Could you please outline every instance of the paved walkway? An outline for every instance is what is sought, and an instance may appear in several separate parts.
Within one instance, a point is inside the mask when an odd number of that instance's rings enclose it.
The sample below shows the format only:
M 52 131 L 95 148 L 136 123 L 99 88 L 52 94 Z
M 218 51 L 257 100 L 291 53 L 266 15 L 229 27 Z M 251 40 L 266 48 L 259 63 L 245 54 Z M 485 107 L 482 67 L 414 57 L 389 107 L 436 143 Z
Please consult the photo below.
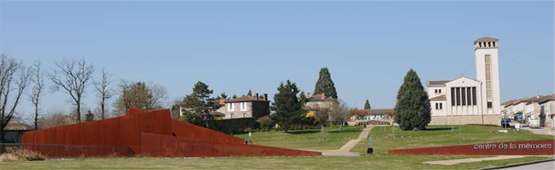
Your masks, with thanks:
M 538 163 L 526 165 L 521 166 L 517 166 L 505 168 L 501 168 L 504 170 L 551 170 L 555 169 L 555 161 L 547 161 L 549 162 Z
M 453 165 L 463 163 L 479 162 L 484 161 L 501 160 L 506 159 L 521 158 L 526 156 L 496 156 L 494 157 L 475 158 L 458 159 L 448 160 L 432 161 L 424 162 L 424 164 L 441 165 Z
M 522 129 L 530 131 L 535 134 L 551 135 L 555 136 L 555 130 L 553 130 L 549 128 L 545 128 L 535 129 L 526 127 L 521 129 L 522 131 Z
M 354 147 L 361 141 L 365 141 L 367 138 L 369 133 L 374 126 L 373 125 L 369 125 L 364 129 L 362 131 L 357 139 L 350 140 L 339 149 L 335 150 L 308 150 L 311 151 L 322 152 L 322 156 L 360 156 L 359 153 L 355 152 L 350 152 L 350 150 Z

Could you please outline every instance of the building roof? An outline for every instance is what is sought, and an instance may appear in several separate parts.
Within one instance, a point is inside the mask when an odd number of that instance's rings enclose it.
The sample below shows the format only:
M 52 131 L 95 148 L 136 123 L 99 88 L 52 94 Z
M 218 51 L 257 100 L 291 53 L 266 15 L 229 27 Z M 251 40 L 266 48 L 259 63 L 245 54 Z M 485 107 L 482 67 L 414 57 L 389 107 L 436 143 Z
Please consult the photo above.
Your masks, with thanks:
M 428 81 L 427 84 L 428 87 L 445 87 L 445 84 L 451 81 L 452 80 L 440 80 L 436 81 Z
M 33 129 L 30 125 L 23 123 L 12 123 L 8 124 L 5 128 L 5 130 L 29 130 Z
M 242 102 L 269 102 L 262 96 L 253 96 L 245 95 L 237 98 L 226 100 L 225 103 L 229 103 Z
M 225 114 L 220 112 L 215 111 L 211 113 L 213 114 L 211 115 L 218 116 L 225 116 Z
M 446 95 L 441 95 L 439 96 L 434 97 L 428 100 L 432 101 L 446 101 Z
M 317 102 L 326 101 L 331 102 L 336 101 L 333 97 L 329 96 L 326 96 L 323 92 L 322 94 L 316 95 L 312 95 L 308 94 L 306 95 L 310 103 L 311 102 Z
M 392 109 L 373 109 L 369 110 L 365 109 L 355 109 L 357 110 L 353 110 L 353 114 L 359 116 L 379 115 L 386 115 L 384 114 L 392 115 L 394 114 L 394 110 Z
M 477 44 L 479 42 L 497 42 L 498 40 L 498 39 L 490 37 L 482 37 L 480 38 L 476 40 L 475 40 L 473 44 Z
M 506 107 L 512 105 L 516 105 L 522 103 L 527 104 L 536 103 L 540 103 L 540 104 L 548 101 L 551 100 L 555 99 L 555 94 L 550 94 L 552 95 L 539 95 L 534 97 L 530 97 L 518 99 L 513 99 L 503 103 L 502 105 L 503 105 Z

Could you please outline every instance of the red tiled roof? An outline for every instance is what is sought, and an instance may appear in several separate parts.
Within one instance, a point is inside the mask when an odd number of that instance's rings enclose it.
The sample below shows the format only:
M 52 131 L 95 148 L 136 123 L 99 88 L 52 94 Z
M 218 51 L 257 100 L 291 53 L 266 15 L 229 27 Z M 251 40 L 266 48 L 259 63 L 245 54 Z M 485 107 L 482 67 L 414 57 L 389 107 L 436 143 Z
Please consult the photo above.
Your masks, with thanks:
M 357 110 L 353 110 L 353 114 L 359 116 L 376 115 L 388 114 L 389 115 L 394 115 L 394 110 L 392 109 L 373 109 L 369 110 L 365 109 L 355 109 Z

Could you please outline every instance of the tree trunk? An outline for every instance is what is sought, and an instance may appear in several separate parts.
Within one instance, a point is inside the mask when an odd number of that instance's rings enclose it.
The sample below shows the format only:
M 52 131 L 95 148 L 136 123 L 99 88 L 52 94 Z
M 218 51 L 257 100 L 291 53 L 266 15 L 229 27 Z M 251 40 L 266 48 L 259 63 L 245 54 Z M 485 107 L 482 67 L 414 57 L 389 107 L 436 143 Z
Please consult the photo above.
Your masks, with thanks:
M 77 123 L 80 123 L 81 122 L 81 118 L 80 107 L 81 107 L 80 102 L 77 102 Z
M 101 104 L 101 111 L 102 109 L 101 118 L 103 121 L 105 118 L 105 108 L 104 104 Z
M 35 111 L 34 126 L 35 130 L 38 130 L 38 107 L 39 106 L 35 105 Z
M 3 120 L 0 120 L 0 145 L 2 142 L 4 131 Z
M 344 122 L 340 124 L 339 127 L 339 131 L 342 132 L 342 128 L 344 124 Z
M 321 123 L 321 140 L 323 143 L 324 139 L 324 123 Z

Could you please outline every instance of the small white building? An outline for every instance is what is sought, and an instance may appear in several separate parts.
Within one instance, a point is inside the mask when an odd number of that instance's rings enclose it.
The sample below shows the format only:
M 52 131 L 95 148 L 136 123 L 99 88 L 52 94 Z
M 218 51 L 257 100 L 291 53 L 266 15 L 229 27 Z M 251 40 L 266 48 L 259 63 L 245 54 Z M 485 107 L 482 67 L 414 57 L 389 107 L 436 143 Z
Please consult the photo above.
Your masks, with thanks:
M 468 124 L 492 124 L 496 125 L 500 124 L 501 117 L 499 81 L 498 56 L 498 40 L 490 37 L 478 38 L 474 43 L 475 49 L 476 79 L 461 77 L 453 80 L 431 81 L 427 81 L 427 88 L 430 101 L 432 117 L 430 124 L 435 125 Z

